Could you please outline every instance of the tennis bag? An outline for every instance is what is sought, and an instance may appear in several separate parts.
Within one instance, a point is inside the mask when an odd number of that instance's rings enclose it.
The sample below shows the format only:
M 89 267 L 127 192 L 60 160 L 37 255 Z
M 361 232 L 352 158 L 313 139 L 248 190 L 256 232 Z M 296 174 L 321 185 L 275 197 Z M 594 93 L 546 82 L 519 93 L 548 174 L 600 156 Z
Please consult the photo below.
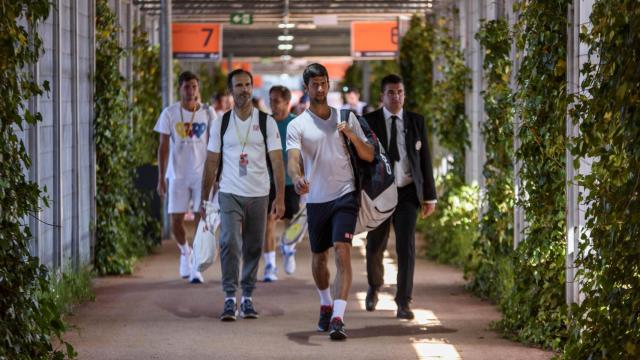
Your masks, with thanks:
M 371 129 L 365 119 L 354 113 L 369 143 L 374 146 L 374 161 L 368 162 L 360 159 L 357 155 L 355 147 L 348 139 L 344 137 L 350 157 L 351 164 L 354 171 L 355 182 L 358 195 L 359 210 L 355 233 L 356 235 L 366 231 L 370 231 L 378 227 L 393 214 L 398 202 L 397 188 L 391 165 L 391 161 L 388 157 L 375 134 Z M 352 110 L 340 110 L 340 121 L 347 121 Z

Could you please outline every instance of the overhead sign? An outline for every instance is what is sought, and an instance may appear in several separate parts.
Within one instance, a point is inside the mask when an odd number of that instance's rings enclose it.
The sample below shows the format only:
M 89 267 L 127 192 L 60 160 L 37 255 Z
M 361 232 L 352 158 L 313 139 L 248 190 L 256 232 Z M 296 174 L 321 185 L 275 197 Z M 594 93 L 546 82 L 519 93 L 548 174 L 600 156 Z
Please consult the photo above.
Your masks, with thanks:
M 253 19 L 252 14 L 247 13 L 235 12 L 230 14 L 230 23 L 234 25 L 250 25 L 253 23 Z
M 213 23 L 172 23 L 172 37 L 173 57 L 179 59 L 208 59 L 217 60 L 221 58 L 222 54 L 222 25 Z
M 396 21 L 386 21 L 384 22 L 352 22 L 351 27 L 351 53 L 353 57 L 361 59 L 366 58 L 395 58 L 398 54 L 398 25 Z

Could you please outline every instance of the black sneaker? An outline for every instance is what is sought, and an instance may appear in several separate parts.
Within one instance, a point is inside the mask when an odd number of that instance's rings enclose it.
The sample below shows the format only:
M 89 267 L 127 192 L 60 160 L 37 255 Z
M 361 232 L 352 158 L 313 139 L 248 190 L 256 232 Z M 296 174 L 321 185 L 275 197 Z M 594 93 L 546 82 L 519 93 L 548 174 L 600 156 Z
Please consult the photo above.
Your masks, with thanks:
M 330 324 L 330 328 L 329 335 L 331 340 L 344 340 L 348 337 L 347 336 L 345 329 L 345 325 L 340 317 L 336 317 L 331 320 Z
M 229 299 L 225 301 L 224 305 L 224 309 L 221 315 L 220 316 L 220 320 L 223 321 L 235 321 L 236 319 L 236 304 L 234 300 L 230 299 Z
M 256 319 L 260 316 L 259 315 L 255 309 L 254 310 L 253 304 L 251 299 L 244 299 L 240 306 L 240 315 L 242 318 L 251 319 Z
M 316 329 L 320 332 L 324 332 L 329 330 L 329 327 L 333 310 L 331 305 L 323 305 L 320 309 L 320 315 L 318 323 L 318 328 Z

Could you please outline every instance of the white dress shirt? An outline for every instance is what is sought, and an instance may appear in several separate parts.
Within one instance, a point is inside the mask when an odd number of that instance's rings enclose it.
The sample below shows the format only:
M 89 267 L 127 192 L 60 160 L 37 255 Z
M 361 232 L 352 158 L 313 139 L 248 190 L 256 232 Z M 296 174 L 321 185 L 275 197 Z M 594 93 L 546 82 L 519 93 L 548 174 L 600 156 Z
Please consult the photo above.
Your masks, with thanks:
M 383 112 L 387 134 L 387 149 L 390 142 L 391 136 L 391 127 L 392 121 L 391 117 L 395 115 L 396 116 L 397 142 L 399 158 L 400 160 L 395 162 L 394 169 L 394 173 L 397 186 L 402 187 L 409 185 L 413 182 L 413 178 L 411 174 L 411 169 L 407 153 L 407 150 L 403 116 L 403 109 L 394 114 L 384 107 L 383 108 Z M 427 203 L 436 203 L 436 200 L 424 201 Z

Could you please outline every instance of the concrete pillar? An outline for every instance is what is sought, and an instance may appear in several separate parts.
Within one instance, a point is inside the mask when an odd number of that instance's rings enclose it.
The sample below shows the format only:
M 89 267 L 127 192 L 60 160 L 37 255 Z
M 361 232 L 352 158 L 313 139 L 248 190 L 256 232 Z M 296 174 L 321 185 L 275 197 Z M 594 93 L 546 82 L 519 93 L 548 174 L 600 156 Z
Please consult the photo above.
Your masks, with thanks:
M 470 69 L 472 87 L 467 89 L 465 105 L 469 124 L 469 133 L 470 145 L 467 149 L 465 155 L 465 179 L 467 183 L 477 183 L 482 187 L 484 183 L 482 176 L 482 170 L 486 157 L 484 149 L 484 142 L 481 133 L 481 128 L 484 121 L 484 105 L 481 93 L 485 87 L 482 68 L 483 56 L 481 47 L 479 43 L 475 38 L 475 34 L 479 31 L 480 25 L 480 20 L 485 17 L 486 4 L 484 0 L 474 0 L 466 2 L 464 10 L 466 23 L 465 30 L 466 34 L 463 38 L 466 40 L 465 49 L 466 66 Z
M 579 201 L 580 196 L 588 196 L 588 190 L 576 184 L 576 176 L 590 174 L 592 159 L 579 159 L 579 166 L 575 168 L 573 155 L 567 149 L 566 154 L 566 216 L 567 226 L 566 235 L 567 239 L 566 256 L 566 304 L 579 303 L 584 299 L 580 289 L 580 279 L 576 277 L 578 269 L 575 264 L 582 236 L 585 235 L 585 214 L 588 204 Z M 583 91 L 580 86 L 584 77 L 580 72 L 583 64 L 590 60 L 587 57 L 588 48 L 579 41 L 580 26 L 590 27 L 589 18 L 594 0 L 574 0 L 567 13 L 569 21 L 567 51 L 567 89 L 569 93 L 577 94 Z M 566 123 L 566 135 L 569 142 L 574 138 L 580 136 L 579 125 L 574 125 L 572 117 L 567 116 Z
M 525 216 L 524 209 L 516 204 L 514 207 L 514 248 L 516 248 L 520 242 L 524 240 Z M 517 79 L 523 53 L 517 50 L 515 43 L 514 41 L 511 46 L 511 52 L 510 56 L 512 64 L 512 70 L 510 82 L 511 91 L 514 93 L 518 90 Z M 522 165 L 520 161 L 514 159 L 514 189 L 517 202 L 520 198 L 520 191 L 522 184 L 520 177 L 520 172 Z M 506 15 L 510 28 L 512 29 L 517 20 L 518 14 L 513 12 L 513 5 L 517 0 L 506 0 Z M 513 120 L 514 128 L 514 139 L 513 144 L 514 148 L 514 152 L 518 150 L 521 143 L 518 135 L 520 128 L 520 120 L 517 114 L 514 114 Z

